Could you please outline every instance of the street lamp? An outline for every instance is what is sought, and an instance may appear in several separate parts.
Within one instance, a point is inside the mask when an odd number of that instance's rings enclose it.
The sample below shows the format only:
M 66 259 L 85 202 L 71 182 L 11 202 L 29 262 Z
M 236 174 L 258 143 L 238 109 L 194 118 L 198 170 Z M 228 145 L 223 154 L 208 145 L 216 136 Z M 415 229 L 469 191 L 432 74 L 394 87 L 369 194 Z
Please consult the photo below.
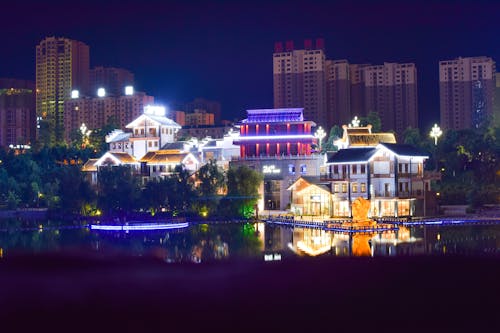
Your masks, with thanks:
M 360 125 L 360 121 L 357 116 L 355 116 L 349 125 L 349 127 L 359 127 Z
M 319 127 L 316 131 L 314 135 L 319 141 L 319 149 L 321 153 L 321 148 L 322 140 L 326 135 L 326 133 L 320 125 Z
M 80 125 L 80 130 L 82 137 L 82 148 L 85 148 L 86 146 L 89 142 L 89 137 L 92 132 L 90 129 L 89 131 L 87 127 L 83 122 L 81 126 Z
M 435 123 L 431 130 L 429 136 L 430 134 L 430 137 L 434 138 L 435 144 L 436 145 L 437 145 L 437 141 L 440 136 L 442 135 L 442 131 L 438 125 L 436 124 Z

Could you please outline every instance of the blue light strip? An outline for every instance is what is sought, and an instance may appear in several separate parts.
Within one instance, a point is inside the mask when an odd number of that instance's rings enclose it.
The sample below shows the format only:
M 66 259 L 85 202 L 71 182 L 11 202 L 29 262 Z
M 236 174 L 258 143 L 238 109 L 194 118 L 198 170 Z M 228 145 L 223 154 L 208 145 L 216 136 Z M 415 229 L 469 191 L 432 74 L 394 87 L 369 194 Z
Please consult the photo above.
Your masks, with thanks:
M 132 225 L 90 225 L 90 229 L 93 230 L 118 231 L 136 231 L 159 230 L 165 230 L 174 229 L 185 228 L 189 226 L 188 221 L 183 223 L 163 223 L 165 224 L 159 223 L 142 224 Z
M 432 219 L 426 220 L 416 220 L 412 221 L 402 220 L 385 220 L 383 219 L 377 221 L 388 224 L 411 226 L 418 225 L 445 225 L 468 224 L 500 224 L 500 219 L 494 219 L 496 218 L 490 219 L 448 219 L 444 219 L 436 220 Z

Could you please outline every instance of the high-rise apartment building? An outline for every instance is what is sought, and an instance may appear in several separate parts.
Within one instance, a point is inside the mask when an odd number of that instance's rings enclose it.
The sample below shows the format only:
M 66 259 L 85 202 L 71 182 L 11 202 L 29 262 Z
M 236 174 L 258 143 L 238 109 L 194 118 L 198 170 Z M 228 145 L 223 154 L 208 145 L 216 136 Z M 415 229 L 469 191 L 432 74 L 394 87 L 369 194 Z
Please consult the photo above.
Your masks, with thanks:
M 194 113 L 196 109 L 203 110 L 214 115 L 214 124 L 220 124 L 222 119 L 221 118 L 221 106 L 220 102 L 215 101 L 211 101 L 203 98 L 195 98 L 193 101 L 189 102 L 184 105 L 184 111 L 187 113 Z
M 355 116 L 361 117 L 365 117 L 367 114 L 366 110 L 365 95 L 365 68 L 372 66 L 369 64 L 349 64 L 350 82 L 350 97 L 351 119 Z M 348 122 L 336 125 L 341 125 L 346 124 L 350 122 L 350 119 Z
M 350 68 L 349 64 L 347 60 L 326 60 L 325 64 L 326 70 L 326 87 L 327 109 L 327 129 L 328 129 L 335 125 L 348 124 L 353 117 L 351 109 L 351 101 L 350 97 L 351 91 Z
M 0 79 L 0 147 L 7 147 L 11 145 L 26 145 L 30 144 L 34 141 L 35 133 L 35 86 L 34 82 L 22 80 L 10 79 Z
M 110 67 L 96 67 L 91 69 L 89 73 L 90 88 L 91 94 L 96 92 L 100 88 L 105 88 L 107 95 L 119 96 L 124 94 L 125 87 L 134 85 L 134 74 L 126 69 Z
M 379 114 L 382 124 L 382 129 L 386 131 L 392 130 L 401 135 L 408 126 L 418 128 L 417 71 L 414 63 L 387 63 L 377 66 L 366 64 L 351 64 L 346 60 L 325 60 L 324 43 L 322 39 L 317 39 L 314 48 L 311 40 L 305 40 L 303 50 L 295 50 L 292 41 L 285 42 L 285 48 L 281 42 L 275 43 L 273 62 L 274 108 L 295 107 L 304 108 L 304 116 L 329 130 L 334 125 L 341 125 L 349 123 L 354 116 L 363 117 L 370 112 L 375 112 Z
M 313 121 L 325 127 L 327 126 L 327 109 L 325 63 L 324 41 L 318 38 L 313 48 L 313 40 L 304 40 L 304 49 L 296 50 L 292 41 L 286 41 L 284 49 L 282 41 L 275 43 L 275 48 L 273 56 L 273 70 L 274 104 L 274 108 L 304 108 L 304 117 Z
M 495 63 L 491 58 L 482 56 L 483 57 L 468 57 L 442 61 L 439 62 L 440 102 L 441 126 L 446 129 L 457 129 L 478 128 L 493 115 L 493 98 L 495 86 L 495 77 L 496 67 Z
M 388 131 L 393 130 L 401 137 L 407 127 L 418 128 L 417 74 L 415 63 L 385 63 L 382 65 L 370 66 L 364 67 L 365 91 L 365 113 L 373 112 L 377 112 L 380 117 L 383 131 Z
M 84 97 L 74 98 L 66 101 L 64 115 L 65 137 L 67 141 L 71 141 L 73 135 L 78 132 L 81 125 L 85 124 L 87 128 L 91 130 L 101 128 L 111 122 L 115 123 L 119 129 L 124 129 L 126 125 L 144 113 L 144 106 L 154 104 L 154 97 L 149 96 L 142 92 L 134 92 L 131 94 L 126 94 L 119 96 L 110 96 Z
M 64 104 L 71 96 L 71 90 L 78 90 L 83 94 L 88 91 L 89 83 L 89 47 L 85 44 L 81 42 L 65 38 L 51 37 L 46 37 L 36 48 L 36 97 L 37 135 L 42 144 L 47 145 L 52 145 L 64 139 L 64 128 L 63 124 L 64 112 Z

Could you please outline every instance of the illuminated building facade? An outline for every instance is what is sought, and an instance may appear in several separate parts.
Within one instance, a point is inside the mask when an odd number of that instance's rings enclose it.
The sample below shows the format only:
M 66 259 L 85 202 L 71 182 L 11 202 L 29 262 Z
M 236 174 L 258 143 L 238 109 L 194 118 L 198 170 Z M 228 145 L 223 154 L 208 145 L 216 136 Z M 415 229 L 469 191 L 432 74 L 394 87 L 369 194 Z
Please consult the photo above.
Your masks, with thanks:
M 29 81 L 10 79 L 0 79 L 0 147 L 7 147 L 11 145 L 31 145 L 35 138 L 35 98 L 34 83 Z
M 344 126 L 344 133 L 343 138 L 337 141 L 339 151 L 328 156 L 320 177 L 315 178 L 307 177 L 301 177 L 288 188 L 292 196 L 291 210 L 294 214 L 317 215 L 332 217 L 351 217 L 351 204 L 357 197 L 362 197 L 371 201 L 370 216 L 376 217 L 391 216 L 404 216 L 425 215 L 425 195 L 430 189 L 431 176 L 424 173 L 424 162 L 429 157 L 411 145 L 397 144 L 393 133 L 370 133 L 371 125 L 364 127 L 352 127 Z
M 193 101 L 189 102 L 184 105 L 184 110 L 188 113 L 193 113 L 197 110 L 205 110 L 208 114 L 213 114 L 214 120 L 214 124 L 220 124 L 222 119 L 221 118 L 221 105 L 218 101 L 213 101 L 202 98 L 195 98 Z
M 274 108 L 304 108 L 304 116 L 324 127 L 327 127 L 327 106 L 325 72 L 326 67 L 325 60 L 324 43 L 323 39 L 317 39 L 314 46 L 312 40 L 304 40 L 304 49 L 295 49 L 293 41 L 287 41 L 284 48 L 282 42 L 275 43 L 275 47 L 273 55 L 273 76 Z
M 43 145 L 52 145 L 64 141 L 64 103 L 71 98 L 71 91 L 75 89 L 84 94 L 88 91 L 89 81 L 89 47 L 85 44 L 81 42 L 65 38 L 51 37 L 46 37 L 36 48 L 36 104 L 37 126 L 37 136 Z
M 493 114 L 493 102 L 494 98 L 496 65 L 492 58 L 486 57 L 460 57 L 456 59 L 443 61 L 439 62 L 440 105 L 441 125 L 444 129 L 452 129 L 456 130 L 472 128 L 477 128 L 486 122 L 490 121 Z
M 64 120 L 65 132 L 65 139 L 69 142 L 73 133 L 78 130 L 83 123 L 91 130 L 102 128 L 111 121 L 121 129 L 138 117 L 141 116 L 146 106 L 154 104 L 154 97 L 149 96 L 142 92 L 133 92 L 130 94 L 124 94 L 117 96 L 108 96 L 105 92 L 104 96 L 72 98 L 65 102 Z
M 299 108 L 289 109 L 265 109 L 247 110 L 248 117 L 239 123 L 240 135 L 233 143 L 240 146 L 240 159 L 233 159 L 230 164 L 235 165 L 244 164 L 262 173 L 264 177 L 263 200 L 259 209 L 284 210 L 290 203 L 290 195 L 287 191 L 288 186 L 300 176 L 319 176 L 323 157 L 313 151 L 312 146 L 317 140 L 312 133 L 312 128 L 316 126 L 314 122 L 304 120 L 303 109 Z

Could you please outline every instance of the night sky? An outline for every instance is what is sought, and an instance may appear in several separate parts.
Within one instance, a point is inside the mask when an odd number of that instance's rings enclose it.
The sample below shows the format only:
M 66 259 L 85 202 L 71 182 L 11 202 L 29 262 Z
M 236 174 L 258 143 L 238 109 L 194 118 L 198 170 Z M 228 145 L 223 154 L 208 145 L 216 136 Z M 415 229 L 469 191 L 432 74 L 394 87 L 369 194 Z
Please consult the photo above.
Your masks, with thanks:
M 489 56 L 500 62 L 500 1 L 259 1 L 243 2 L 235 1 L 100 1 L 37 1 L 28 0 L 3 2 L 0 6 L 0 26 L 2 33 L 2 46 L 0 50 L 0 76 L 35 80 L 35 47 L 45 36 L 65 37 L 83 41 L 90 46 L 91 66 L 124 67 L 136 75 L 136 88 L 154 96 L 158 102 L 169 104 L 175 101 L 188 101 L 196 97 L 203 97 L 222 102 L 223 119 L 244 118 L 246 108 L 273 108 L 272 75 L 272 54 L 275 41 L 295 40 L 296 48 L 302 48 L 304 38 L 325 38 L 327 59 L 346 59 L 351 63 L 415 62 L 418 70 L 420 127 L 424 130 L 439 118 L 438 61 L 463 56 Z

